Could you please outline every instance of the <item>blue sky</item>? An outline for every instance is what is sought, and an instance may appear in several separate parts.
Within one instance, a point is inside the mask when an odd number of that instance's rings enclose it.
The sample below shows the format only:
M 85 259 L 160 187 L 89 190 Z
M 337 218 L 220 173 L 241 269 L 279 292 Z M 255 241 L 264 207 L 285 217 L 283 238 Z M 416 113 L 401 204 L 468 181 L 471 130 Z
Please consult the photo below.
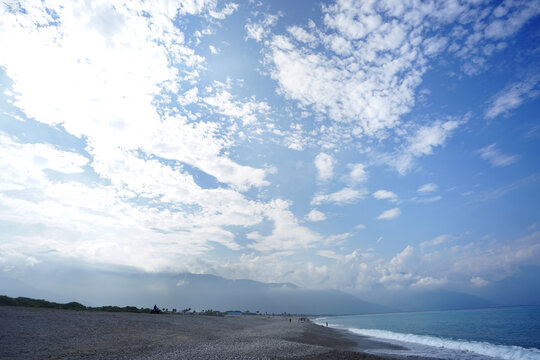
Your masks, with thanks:
M 318 3 L 313 1 L 227 2 L 208 0 L 175 1 L 71 1 L 61 5 L 54 1 L 6 1 L 0 7 L 0 269 L 4 275 L 24 277 L 25 269 L 49 263 L 59 267 L 76 262 L 88 267 L 157 272 L 192 272 L 271 282 L 290 282 L 309 288 L 337 288 L 357 294 L 376 288 L 399 289 L 453 288 L 472 291 L 512 275 L 521 267 L 540 264 L 540 118 L 540 40 L 540 1 L 343 1 Z

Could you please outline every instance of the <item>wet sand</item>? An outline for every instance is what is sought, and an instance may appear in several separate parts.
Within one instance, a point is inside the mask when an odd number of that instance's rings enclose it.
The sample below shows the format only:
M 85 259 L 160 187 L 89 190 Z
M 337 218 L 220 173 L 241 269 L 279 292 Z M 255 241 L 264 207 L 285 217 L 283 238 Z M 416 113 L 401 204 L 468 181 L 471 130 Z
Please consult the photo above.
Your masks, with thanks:
M 358 352 L 364 349 L 387 348 L 393 345 L 372 341 L 365 338 L 349 336 L 337 330 L 323 327 L 309 322 L 301 322 L 296 318 L 273 317 L 257 316 L 231 316 L 221 317 L 163 314 L 157 315 L 147 314 L 84 312 L 61 310 L 7 307 L 0 307 L 0 359 L 216 359 L 385 359 L 381 357 Z

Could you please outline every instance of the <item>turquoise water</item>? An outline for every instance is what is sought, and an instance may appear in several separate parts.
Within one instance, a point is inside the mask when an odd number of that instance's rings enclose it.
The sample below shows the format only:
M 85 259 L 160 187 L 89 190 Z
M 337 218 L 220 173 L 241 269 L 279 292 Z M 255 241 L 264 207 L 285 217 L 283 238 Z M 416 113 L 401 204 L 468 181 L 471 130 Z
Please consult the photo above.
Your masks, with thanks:
M 353 333 L 383 340 L 406 346 L 409 350 L 401 351 L 375 350 L 371 352 L 407 356 L 429 356 L 445 359 L 536 359 L 540 359 L 540 307 L 521 307 L 517 308 L 504 308 L 434 312 L 402 313 L 329 317 L 316 319 L 316 323 L 323 324 L 328 322 L 330 326 L 347 330 Z

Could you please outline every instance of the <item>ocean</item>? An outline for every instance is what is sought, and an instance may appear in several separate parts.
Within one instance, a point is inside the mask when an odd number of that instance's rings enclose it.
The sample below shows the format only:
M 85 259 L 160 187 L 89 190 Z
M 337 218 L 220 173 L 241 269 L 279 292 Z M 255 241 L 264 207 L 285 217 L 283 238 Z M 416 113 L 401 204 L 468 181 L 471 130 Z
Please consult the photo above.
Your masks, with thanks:
M 373 350 L 367 351 L 376 354 L 396 355 L 403 358 L 416 356 L 446 359 L 488 360 L 497 359 L 526 360 L 533 359 L 540 360 L 540 307 L 516 307 L 512 308 L 500 308 L 448 311 L 437 311 L 423 312 L 321 317 L 314 321 L 324 326 L 326 322 L 332 327 L 346 330 L 352 333 L 403 346 L 409 350 Z

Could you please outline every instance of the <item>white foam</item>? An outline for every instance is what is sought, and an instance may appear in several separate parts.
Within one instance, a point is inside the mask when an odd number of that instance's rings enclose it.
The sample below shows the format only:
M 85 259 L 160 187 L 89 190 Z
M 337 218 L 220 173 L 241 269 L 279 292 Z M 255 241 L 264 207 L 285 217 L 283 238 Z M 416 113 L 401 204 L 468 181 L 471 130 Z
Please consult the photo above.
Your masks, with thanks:
M 499 359 L 512 360 L 540 360 L 540 350 L 533 348 L 524 348 L 517 346 L 513 346 L 497 345 L 485 342 L 479 342 L 447 339 L 430 336 L 400 333 L 383 330 L 347 328 L 350 332 L 357 334 L 384 340 L 393 340 L 406 343 L 411 343 L 424 345 L 442 349 L 442 348 L 464 352 L 470 352 Z

